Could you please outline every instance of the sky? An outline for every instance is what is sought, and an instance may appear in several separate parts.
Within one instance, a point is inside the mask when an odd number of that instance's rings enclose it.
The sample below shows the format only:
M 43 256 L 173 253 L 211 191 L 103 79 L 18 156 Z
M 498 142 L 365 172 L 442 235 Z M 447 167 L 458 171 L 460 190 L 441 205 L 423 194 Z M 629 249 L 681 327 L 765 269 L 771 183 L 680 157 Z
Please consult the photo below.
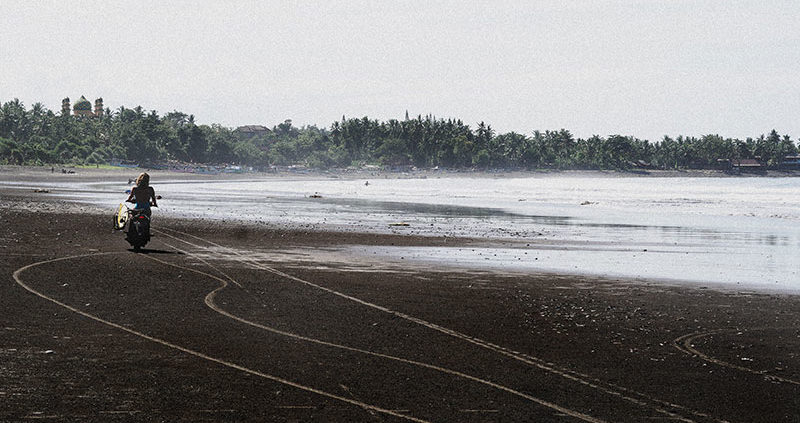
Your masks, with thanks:
M 343 116 L 386 120 L 421 115 L 460 119 L 473 127 L 482 120 L 499 132 L 569 129 L 577 137 L 619 134 L 657 141 L 666 136 L 715 134 L 742 139 L 775 130 L 798 139 L 800 129 L 800 0 L 718 0 L 406 1 L 169 1 L 31 1 L 0 0 L 0 102 L 18 98 L 28 107 L 37 102 L 59 112 L 62 98 L 102 97 L 107 108 L 140 106 L 163 114 L 175 110 L 195 115 L 197 122 L 232 127 L 249 124 L 274 125 L 290 118 L 296 124 L 326 127 Z

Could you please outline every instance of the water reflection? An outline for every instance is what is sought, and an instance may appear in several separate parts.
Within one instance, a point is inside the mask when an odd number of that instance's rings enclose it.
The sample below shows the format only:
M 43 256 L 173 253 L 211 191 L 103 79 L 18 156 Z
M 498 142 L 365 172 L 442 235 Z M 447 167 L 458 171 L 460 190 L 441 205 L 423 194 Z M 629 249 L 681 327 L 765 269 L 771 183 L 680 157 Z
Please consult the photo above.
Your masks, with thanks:
M 365 200 L 361 199 L 317 199 L 314 203 L 345 207 L 343 211 L 359 213 L 382 213 L 387 212 L 418 217 L 426 216 L 444 218 L 452 217 L 469 218 L 494 217 L 500 219 L 497 223 L 506 222 L 518 228 L 533 225 L 560 226 L 592 229 L 595 235 L 606 234 L 611 238 L 622 236 L 621 231 L 633 236 L 649 236 L 649 240 L 683 240 L 715 242 L 719 241 L 761 245 L 790 245 L 790 237 L 773 234 L 764 234 L 742 231 L 724 231 L 688 226 L 666 225 L 652 225 L 598 222 L 589 222 L 570 216 L 531 215 L 487 207 L 464 206 Z M 297 199 L 293 201 L 309 202 L 307 199 Z

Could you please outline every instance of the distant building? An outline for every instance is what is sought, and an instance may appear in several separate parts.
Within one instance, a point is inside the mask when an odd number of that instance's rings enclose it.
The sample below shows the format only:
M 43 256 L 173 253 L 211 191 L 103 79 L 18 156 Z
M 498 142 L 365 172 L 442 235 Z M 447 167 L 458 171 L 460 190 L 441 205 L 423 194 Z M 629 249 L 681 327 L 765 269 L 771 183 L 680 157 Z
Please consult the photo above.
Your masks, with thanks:
M 72 108 L 72 115 L 76 117 L 87 117 L 89 118 L 100 117 L 104 114 L 103 107 L 103 99 L 101 98 L 96 99 L 94 105 L 94 110 L 90 101 L 85 98 L 85 96 L 81 96 L 79 100 L 70 108 L 70 99 L 67 97 L 62 100 L 62 115 L 68 117 Z
M 70 106 L 70 99 L 67 97 L 62 100 L 62 111 L 61 109 L 62 116 L 69 116 L 71 107 Z
M 733 168 L 745 169 L 760 170 L 763 166 L 761 162 L 757 159 L 733 159 L 731 162 Z
M 785 156 L 783 161 L 781 163 L 781 168 L 788 169 L 800 169 L 800 155 L 797 155 L 793 156 Z
M 92 103 L 83 96 L 81 98 L 74 104 L 73 109 L 73 116 L 78 117 L 94 117 L 94 114 L 92 110 Z
M 759 172 L 764 170 L 765 168 L 764 164 L 760 161 L 760 156 L 752 159 L 718 159 L 717 162 L 719 168 L 725 170 L 735 172 Z
M 270 132 L 270 129 L 264 126 L 260 125 L 243 125 L 245 126 L 240 126 L 236 128 L 234 132 L 243 136 L 248 137 L 254 137 L 266 134 Z
M 101 98 L 95 99 L 94 112 L 95 117 L 101 117 L 103 114 L 103 99 Z

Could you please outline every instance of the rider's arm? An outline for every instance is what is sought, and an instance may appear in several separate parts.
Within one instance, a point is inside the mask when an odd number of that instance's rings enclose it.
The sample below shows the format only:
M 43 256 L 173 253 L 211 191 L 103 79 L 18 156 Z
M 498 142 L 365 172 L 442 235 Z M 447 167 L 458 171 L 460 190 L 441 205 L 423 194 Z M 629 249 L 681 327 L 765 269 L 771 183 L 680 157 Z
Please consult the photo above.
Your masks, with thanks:
M 151 186 L 150 189 L 151 203 L 153 207 L 158 207 L 156 200 L 156 197 L 154 189 Z
M 134 192 L 136 188 L 137 187 L 133 187 L 130 192 L 130 194 L 126 201 L 127 202 L 134 202 Z

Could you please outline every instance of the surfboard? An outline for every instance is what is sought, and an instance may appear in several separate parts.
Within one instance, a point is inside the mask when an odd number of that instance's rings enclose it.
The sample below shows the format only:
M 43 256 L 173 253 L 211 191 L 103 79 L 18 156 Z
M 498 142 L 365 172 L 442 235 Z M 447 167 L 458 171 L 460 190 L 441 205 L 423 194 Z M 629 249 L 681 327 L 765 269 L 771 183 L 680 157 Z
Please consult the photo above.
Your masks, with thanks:
M 124 228 L 129 216 L 127 207 L 121 202 L 115 215 L 114 222 L 114 226 L 116 230 L 120 230 L 124 229 Z

